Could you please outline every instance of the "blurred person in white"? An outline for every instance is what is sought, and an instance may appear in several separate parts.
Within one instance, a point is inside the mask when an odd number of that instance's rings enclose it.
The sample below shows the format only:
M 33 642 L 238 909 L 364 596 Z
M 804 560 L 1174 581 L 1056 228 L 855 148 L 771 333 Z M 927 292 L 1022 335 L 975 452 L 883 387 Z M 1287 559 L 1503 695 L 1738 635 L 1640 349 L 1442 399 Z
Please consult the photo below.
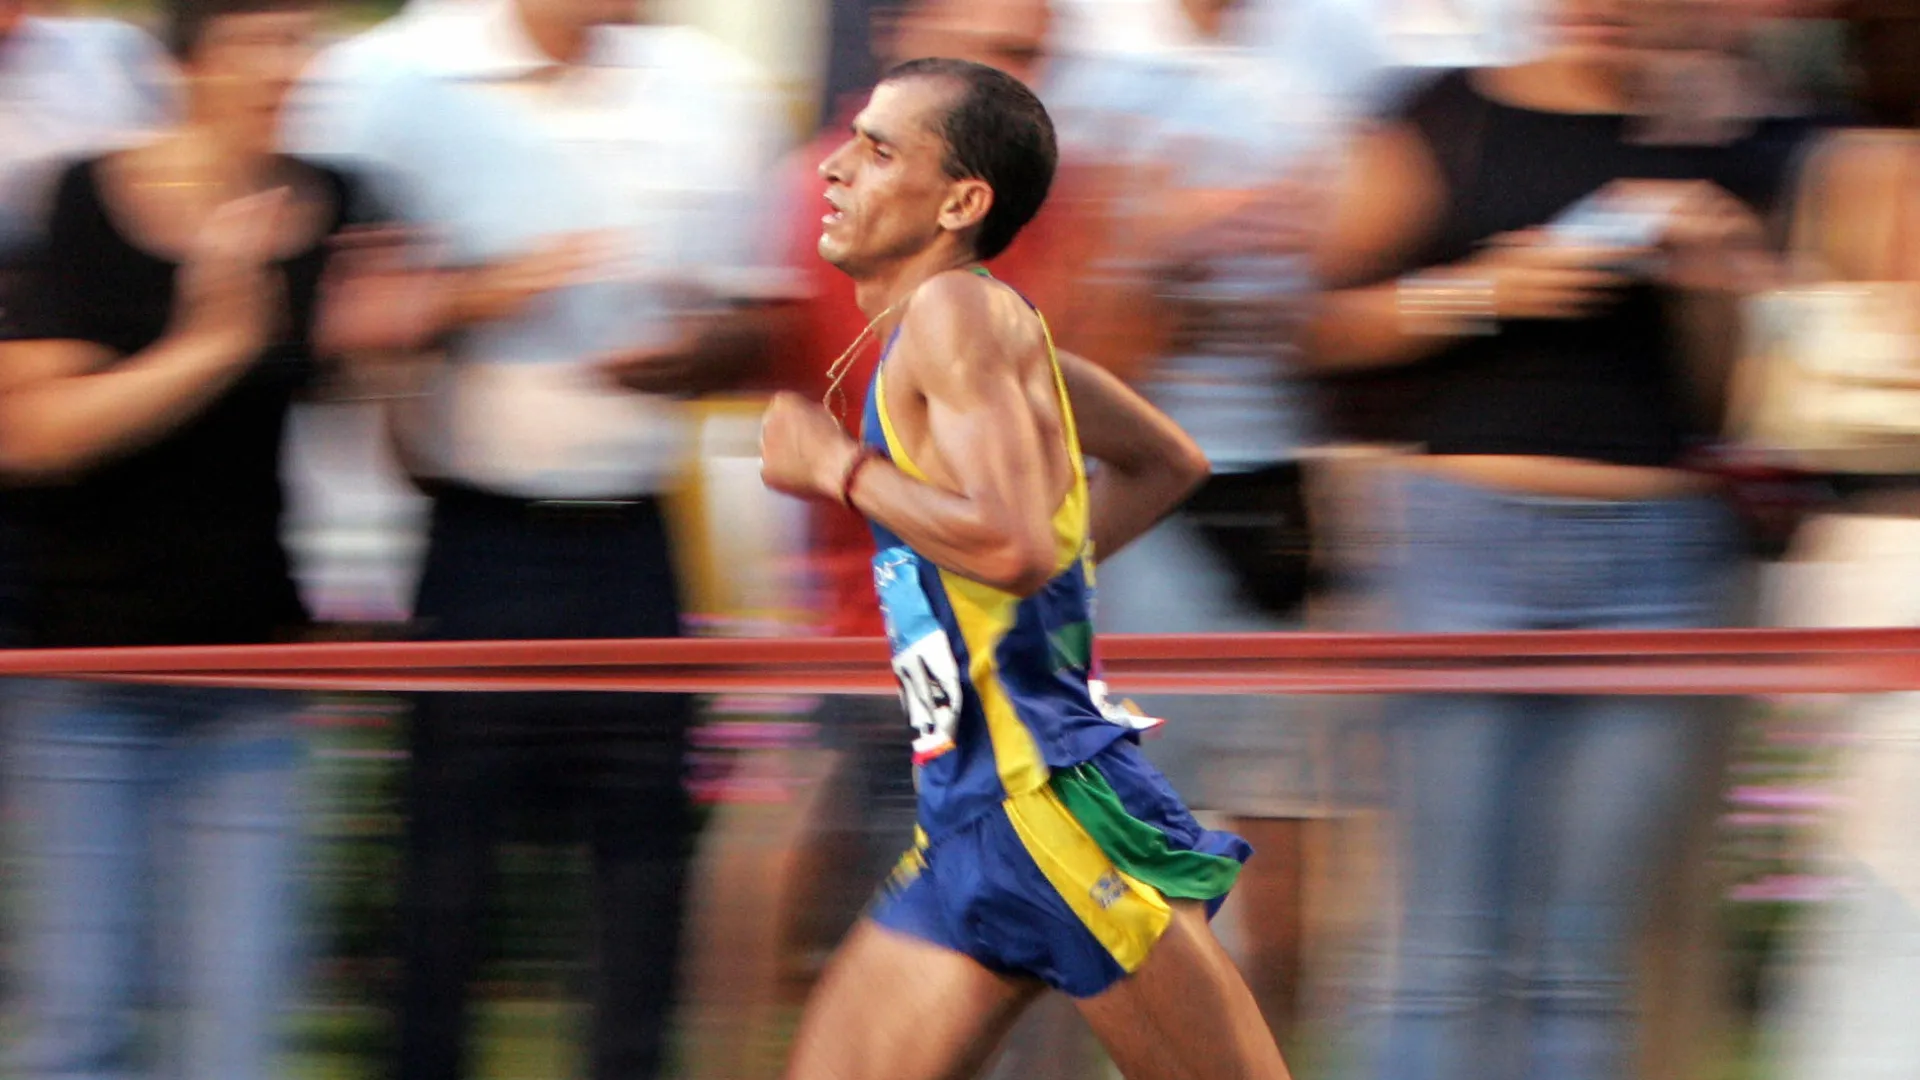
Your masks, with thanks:
M 1359 434 L 1414 446 L 1397 476 L 1398 549 L 1382 586 L 1399 630 L 1433 632 L 1714 626 L 1728 617 L 1738 565 L 1737 526 L 1709 476 L 1688 468 L 1688 451 L 1714 434 L 1708 400 L 1688 391 L 1712 371 L 1710 341 L 1669 320 L 1673 302 L 1720 304 L 1769 279 L 1760 218 L 1783 188 L 1806 126 L 1733 115 L 1703 118 L 1643 92 L 1655 59 L 1643 37 L 1701 9 L 1666 3 L 1560 0 L 1544 18 L 1545 47 L 1534 60 L 1443 75 L 1358 145 L 1318 270 L 1331 287 L 1317 303 L 1306 359 L 1350 378 L 1403 370 L 1414 378 L 1385 430 Z M 1632 1046 L 1633 951 L 1657 878 L 1701 781 L 1709 724 L 1685 701 L 1644 697 L 1539 697 L 1456 694 L 1398 701 L 1389 728 L 1389 787 L 1401 849 L 1390 989 L 1372 1073 L 1384 1080 L 1529 1077 L 1606 1080 L 1629 1074 Z
M 472 15 L 484 7 L 480 0 L 407 0 L 394 15 L 321 51 L 304 74 L 288 109 L 281 136 L 289 149 L 318 157 L 351 157 L 365 153 L 366 121 L 380 90 L 428 61 L 435 49 L 435 33 L 442 17 Z
M 43 235 L 27 264 L 17 339 L 0 346 L 0 468 L 24 506 L 25 640 L 34 647 L 253 644 L 298 637 L 307 624 L 281 543 L 280 443 L 287 409 L 329 353 L 330 306 L 321 287 L 331 244 L 358 204 L 359 184 L 343 173 L 273 152 L 278 109 L 309 50 L 316 12 L 286 0 L 181 0 L 168 6 L 169 44 L 184 73 L 185 117 L 129 148 L 79 159 L 57 174 Z M 18 924 L 24 956 L 16 984 L 22 1037 L 1 1055 L 8 1077 L 273 1077 L 280 1008 L 291 1004 L 302 744 L 295 696 L 262 691 L 123 686 L 46 680 L 22 687 L 5 762 L 20 814 L 26 893 Z M 156 1021 L 168 1052 L 152 1060 Z
M 1213 477 L 1176 513 L 1102 568 L 1098 623 L 1105 632 L 1274 632 L 1302 627 L 1311 553 L 1302 452 L 1322 439 L 1312 388 L 1292 367 L 1299 318 L 1311 291 L 1305 264 L 1317 191 L 1306 164 L 1338 150 L 1339 112 L 1305 75 L 1278 64 L 1252 41 L 1252 0 L 1167 0 L 1177 22 L 1156 50 L 1080 58 L 1052 87 L 1069 148 L 1128 174 L 1111 274 L 1139 277 L 1168 316 L 1152 347 L 1122 347 L 1138 357 L 1127 377 L 1199 442 L 1213 465 Z M 1232 815 L 1232 827 L 1264 854 L 1243 874 L 1243 963 L 1269 1022 L 1283 1037 L 1292 1024 L 1301 949 L 1299 919 L 1304 820 L 1327 812 L 1331 783 L 1321 719 L 1273 696 L 1143 697 L 1141 708 L 1169 719 L 1164 734 L 1144 744 L 1148 755 L 1198 806 Z M 1088 356 L 1121 354 L 1090 343 Z
M 1295 81 L 1303 80 L 1325 96 L 1362 112 L 1388 98 L 1397 80 L 1393 65 L 1415 63 L 1394 53 L 1377 6 L 1386 0 L 1236 0 L 1233 39 L 1237 46 L 1267 52 L 1267 62 L 1284 67 Z M 1059 0 L 1059 59 L 1054 66 L 1064 78 L 1080 61 L 1180 48 L 1193 38 L 1190 17 L 1179 0 Z
M 1386 22 L 1368 4 L 1347 0 L 1245 0 L 1250 6 L 1246 17 L 1249 42 L 1268 53 L 1271 63 L 1280 65 L 1315 88 L 1331 104 L 1347 112 L 1364 115 L 1382 109 L 1411 77 L 1406 69 L 1418 63 L 1402 51 L 1396 52 L 1385 30 Z
M 757 266 L 756 201 L 782 148 L 782 106 L 752 66 L 696 31 L 642 21 L 637 0 L 486 0 L 471 14 L 439 19 L 423 63 L 385 83 L 367 106 L 358 148 L 391 189 L 391 203 L 423 243 L 402 257 L 434 268 L 365 287 L 389 295 L 387 342 L 445 354 L 397 421 L 405 459 L 434 505 L 414 616 L 419 636 L 437 640 L 679 637 L 682 631 L 679 579 L 659 495 L 677 480 L 693 447 L 685 397 L 728 385 L 758 362 L 762 315 L 755 302 L 785 278 Z M 678 694 L 428 694 L 415 700 L 406 805 L 398 1071 L 409 1080 L 446 1080 L 470 1074 L 469 986 L 479 967 L 489 866 L 509 814 L 536 811 L 582 827 L 593 859 L 597 974 L 587 1072 L 600 1080 L 653 1077 L 664 1064 L 695 820 L 683 781 L 692 703 Z
M 291 419 L 288 444 L 289 534 L 301 587 L 319 618 L 333 623 L 389 622 L 404 619 L 416 581 L 426 519 L 425 500 L 409 481 L 393 445 L 389 402 L 417 390 L 419 377 L 433 359 L 430 355 L 387 358 L 379 365 L 353 365 L 337 391 L 297 409 Z M 445 21 L 485 9 L 477 0 L 407 0 L 395 14 L 320 51 L 297 84 L 283 116 L 281 139 L 288 151 L 353 168 L 368 155 L 366 121 L 383 88 L 418 70 L 434 55 L 437 28 Z
M 131 25 L 108 19 L 59 17 L 30 14 L 25 0 L 0 0 L 0 265 L 29 241 L 42 218 L 51 175 L 73 156 L 133 140 L 172 118 L 177 107 L 173 68 L 156 42 Z

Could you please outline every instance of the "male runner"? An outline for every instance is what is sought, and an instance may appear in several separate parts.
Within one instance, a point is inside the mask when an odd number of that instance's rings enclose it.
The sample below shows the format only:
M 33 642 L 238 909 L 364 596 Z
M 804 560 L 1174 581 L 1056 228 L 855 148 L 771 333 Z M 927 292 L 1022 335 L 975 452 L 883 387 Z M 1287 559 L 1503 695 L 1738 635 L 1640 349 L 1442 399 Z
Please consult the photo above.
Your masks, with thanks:
M 1044 202 L 1056 161 L 1051 121 L 1033 94 L 1005 73 L 959 60 L 915 60 L 889 72 L 853 124 L 853 136 L 821 165 L 829 207 L 818 248 L 855 281 L 858 301 L 887 347 L 867 397 L 861 438 L 849 439 L 832 409 L 788 393 L 773 399 L 763 424 L 763 478 L 778 491 L 844 501 L 871 519 L 879 546 L 874 570 L 912 730 L 919 798 L 918 840 L 829 967 L 804 1017 L 788 1072 L 790 1080 L 956 1080 L 972 1075 L 1025 1004 L 1049 985 L 1072 996 L 1120 1069 L 1132 1080 L 1284 1080 L 1287 1070 L 1251 996 L 1206 923 L 1251 850 L 1237 837 L 1203 830 L 1135 747 L 1135 727 L 1090 684 L 1092 555 L 1120 549 L 1170 509 L 1206 475 L 1206 460 L 1178 428 L 1110 376 L 1054 349 L 1039 313 L 976 267 L 1001 251 Z M 1081 449 L 1103 463 L 1090 477 Z

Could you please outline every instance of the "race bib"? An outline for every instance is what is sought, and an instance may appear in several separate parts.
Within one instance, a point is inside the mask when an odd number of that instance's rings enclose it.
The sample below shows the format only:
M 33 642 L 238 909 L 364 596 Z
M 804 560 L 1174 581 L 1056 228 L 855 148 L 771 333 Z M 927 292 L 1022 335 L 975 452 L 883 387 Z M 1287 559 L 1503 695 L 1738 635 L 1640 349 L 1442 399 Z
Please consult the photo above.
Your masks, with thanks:
M 963 701 L 963 684 L 950 639 L 934 615 L 919 582 L 917 556 L 902 546 L 881 551 L 873 560 L 876 588 L 892 653 L 892 666 L 899 686 L 902 703 L 913 730 L 913 761 L 920 766 L 953 749 Z
M 1105 720 L 1139 733 L 1155 732 L 1164 725 L 1165 720 L 1149 716 L 1139 710 L 1129 698 L 1116 703 L 1108 698 L 1108 686 L 1103 680 L 1095 678 L 1088 681 L 1089 694 L 1096 708 Z

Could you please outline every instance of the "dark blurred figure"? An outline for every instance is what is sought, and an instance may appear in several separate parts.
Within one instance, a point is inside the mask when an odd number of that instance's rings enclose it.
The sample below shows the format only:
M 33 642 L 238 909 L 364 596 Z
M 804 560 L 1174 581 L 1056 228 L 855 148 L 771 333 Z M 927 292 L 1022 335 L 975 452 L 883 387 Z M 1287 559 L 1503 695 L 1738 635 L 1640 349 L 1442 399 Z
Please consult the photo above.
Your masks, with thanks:
M 414 320 L 397 344 L 446 354 L 396 417 L 403 455 L 434 507 L 414 613 L 420 635 L 433 639 L 674 638 L 682 633 L 679 580 L 661 499 L 692 454 L 692 422 L 682 399 L 726 384 L 759 360 L 755 299 L 780 277 L 756 272 L 753 197 L 779 150 L 779 107 L 749 65 L 696 31 L 635 23 L 634 0 L 489 0 L 473 11 L 436 20 L 434 45 L 367 98 L 348 96 L 360 132 L 348 142 L 393 182 L 394 204 L 425 241 L 409 258 L 437 265 L 389 295 L 394 321 Z M 592 847 L 596 940 L 589 1075 L 601 1080 L 656 1076 L 667 1049 L 694 818 L 683 780 L 692 702 L 683 696 L 472 694 L 425 695 L 415 702 L 403 891 L 398 1073 L 407 1080 L 451 1080 L 471 1073 L 470 989 L 483 957 L 483 921 L 496 847 L 512 814 L 527 813 Z
M 346 224 L 358 187 L 347 175 L 272 152 L 279 104 L 307 55 L 316 12 L 283 0 L 195 0 L 170 6 L 168 42 L 184 71 L 185 118 L 147 143 L 73 163 L 56 178 L 48 223 L 17 308 L 20 339 L 0 347 L 0 470 L 25 489 L 26 640 L 35 647 L 262 643 L 298 635 L 306 622 L 281 543 L 280 444 L 286 413 L 326 350 L 320 285 L 331 238 Z M 24 955 L 18 991 L 26 1030 L 5 1071 L 22 1078 L 148 1074 L 144 1013 L 156 1005 L 169 1020 L 170 1075 L 265 1080 L 275 1072 L 278 1010 L 290 1002 L 301 742 L 291 694 L 41 681 L 21 693 L 8 760 L 24 827 L 21 853 L 32 886 L 20 926 Z
M 1849 43 L 1860 80 L 1858 95 L 1869 123 L 1887 127 L 1920 127 L 1920 5 L 1910 0 L 1840 0 L 1839 7 L 1847 23 Z
M 51 181 L 67 159 L 146 129 L 171 116 L 170 66 L 156 42 L 132 27 L 112 20 L 29 17 L 24 0 L 0 0 L 0 341 L 20 334 L 18 266 L 44 217 Z M 0 502 L 0 645 L 17 643 L 19 591 L 17 544 L 10 515 Z
M 1361 142 L 1323 271 L 1353 285 L 1322 298 L 1310 358 L 1328 372 L 1409 371 L 1418 374 L 1381 430 L 1360 433 L 1415 444 L 1399 483 L 1400 546 L 1386 586 L 1399 628 L 1414 631 L 1678 628 L 1713 625 L 1727 618 L 1738 554 L 1735 522 L 1708 479 L 1685 466 L 1688 449 L 1712 431 L 1712 411 L 1689 384 L 1709 385 L 1712 359 L 1667 318 L 1673 304 L 1734 300 L 1769 276 L 1758 217 L 1783 187 L 1802 126 L 1753 120 L 1738 95 L 1670 101 L 1642 96 L 1699 4 L 1561 0 L 1544 13 L 1546 40 L 1538 60 L 1445 75 L 1414 97 L 1398 120 Z M 1390 731 L 1401 862 L 1393 990 L 1375 1074 L 1383 1078 L 1531 1076 L 1607 1080 L 1629 1072 L 1632 950 L 1656 877 L 1700 781 L 1708 728 L 1687 703 L 1661 699 L 1450 695 L 1405 700 Z M 1703 99 L 1737 106 L 1715 114 L 1698 109 Z

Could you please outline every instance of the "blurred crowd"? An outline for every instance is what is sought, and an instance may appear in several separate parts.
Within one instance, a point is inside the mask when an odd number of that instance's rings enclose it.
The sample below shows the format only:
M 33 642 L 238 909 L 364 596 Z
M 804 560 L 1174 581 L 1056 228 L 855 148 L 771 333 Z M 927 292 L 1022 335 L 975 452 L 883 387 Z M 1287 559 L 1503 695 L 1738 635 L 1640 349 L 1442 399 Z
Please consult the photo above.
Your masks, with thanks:
M 1920 624 L 1920 217 L 1920 2 L 1883 0 L 412 0 L 383 19 L 318 0 L 163 0 L 112 19 L 0 0 L 0 639 L 17 648 L 251 644 L 338 638 L 472 640 L 882 634 L 859 516 L 768 494 L 757 480 L 757 403 L 799 389 L 853 418 L 879 361 L 847 283 L 817 257 L 826 158 L 880 72 L 912 57 L 955 56 L 999 67 L 1037 89 L 1058 127 L 1062 165 L 1041 215 L 991 267 L 1045 311 L 1058 344 L 1120 374 L 1196 436 L 1214 473 L 1182 508 L 1099 570 L 1103 632 L 1615 630 Z M 1568 1080 L 1719 1075 L 1729 1059 L 1787 1080 L 1920 1076 L 1920 704 L 1909 695 L 1796 703 L 1795 724 L 1835 747 L 1828 814 L 1802 868 L 1837 887 L 1772 945 L 1740 1038 L 1711 852 L 1724 793 L 1765 712 L 1756 701 L 1460 694 L 1414 698 L 1141 697 L 1167 724 L 1146 751 L 1198 810 L 1229 821 L 1258 851 L 1219 925 L 1300 1077 Z M 367 1068 L 409 1080 L 484 1076 L 481 976 L 495 946 L 503 844 L 524 836 L 585 853 L 577 1072 L 601 1080 L 763 1076 L 818 965 L 914 834 L 911 748 L 892 699 L 424 692 L 393 705 L 396 834 L 382 886 L 391 969 L 362 1003 L 392 1020 Z M 0 1076 L 244 1080 L 296 1074 L 283 1037 L 314 973 L 314 716 L 340 703 L 302 693 L 33 680 L 0 688 Z M 1076 1080 L 1111 1075 L 1069 1010 L 1042 1008 L 1016 1029 L 993 1075 Z M 730 729 L 735 777 L 777 774 L 777 816 L 695 768 Z M 718 1037 L 689 1050 L 696 1004 L 719 1010 Z

